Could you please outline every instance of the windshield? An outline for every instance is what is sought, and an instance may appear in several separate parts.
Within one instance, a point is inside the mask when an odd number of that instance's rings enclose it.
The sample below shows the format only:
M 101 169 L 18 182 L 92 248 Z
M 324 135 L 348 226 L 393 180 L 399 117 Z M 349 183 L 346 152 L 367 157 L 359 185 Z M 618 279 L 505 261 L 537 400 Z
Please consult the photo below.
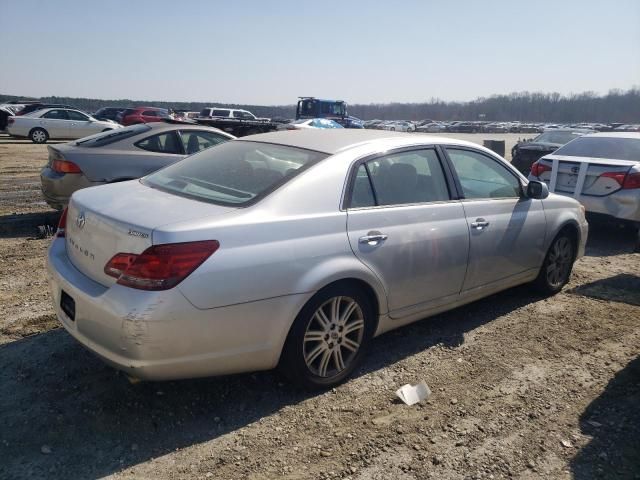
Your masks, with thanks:
M 298 173 L 326 157 L 328 154 L 281 145 L 242 141 L 230 141 L 203 151 L 146 177 L 142 180 L 143 184 L 182 196 L 224 205 L 245 205 L 253 203 L 289 180 Z
M 560 131 L 550 131 L 542 133 L 532 141 L 539 143 L 558 144 L 563 145 L 567 143 L 576 138 L 580 137 L 583 133 L 576 132 Z
M 640 139 L 613 137 L 580 137 L 555 151 L 554 155 L 560 155 L 611 159 L 640 161 Z
M 148 124 L 138 124 L 115 130 L 111 130 L 85 137 L 75 142 L 76 146 L 91 147 L 98 147 L 106 145 L 134 136 L 152 129 Z

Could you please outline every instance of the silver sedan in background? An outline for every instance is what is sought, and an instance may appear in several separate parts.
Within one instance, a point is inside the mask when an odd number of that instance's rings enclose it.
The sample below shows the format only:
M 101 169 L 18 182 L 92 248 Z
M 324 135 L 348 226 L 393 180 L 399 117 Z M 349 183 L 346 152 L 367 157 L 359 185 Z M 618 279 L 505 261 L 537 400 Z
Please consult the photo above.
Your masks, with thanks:
M 156 122 L 151 124 L 140 124 L 83 138 L 74 142 L 48 146 L 49 157 L 47 165 L 41 170 L 41 185 L 44 198 L 51 207 L 61 210 L 67 203 L 72 193 L 82 188 L 133 179 L 141 177 L 202 150 L 236 137 L 219 130 L 207 126 L 173 123 Z
M 60 321 L 72 336 L 107 362 L 134 377 L 155 380 L 217 375 L 279 367 L 290 379 L 307 387 L 329 387 L 345 379 L 358 366 L 374 336 L 519 284 L 533 282 L 546 294 L 558 293 L 569 279 L 574 260 L 583 255 L 588 229 L 581 206 L 573 199 L 549 194 L 545 184 L 528 180 L 492 151 L 468 142 L 425 135 L 349 129 L 309 130 L 256 135 L 220 144 L 136 181 L 125 182 L 77 191 L 72 197 L 47 256 L 53 305 Z

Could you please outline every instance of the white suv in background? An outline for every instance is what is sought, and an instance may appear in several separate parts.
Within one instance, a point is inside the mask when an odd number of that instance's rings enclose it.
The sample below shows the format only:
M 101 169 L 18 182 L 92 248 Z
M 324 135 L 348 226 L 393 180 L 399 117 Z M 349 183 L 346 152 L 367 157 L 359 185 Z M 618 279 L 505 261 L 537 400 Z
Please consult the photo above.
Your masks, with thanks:
M 229 118 L 245 120 L 257 120 L 257 117 L 250 112 L 245 110 L 225 108 L 208 107 L 203 109 L 200 113 L 200 117 L 211 118 Z

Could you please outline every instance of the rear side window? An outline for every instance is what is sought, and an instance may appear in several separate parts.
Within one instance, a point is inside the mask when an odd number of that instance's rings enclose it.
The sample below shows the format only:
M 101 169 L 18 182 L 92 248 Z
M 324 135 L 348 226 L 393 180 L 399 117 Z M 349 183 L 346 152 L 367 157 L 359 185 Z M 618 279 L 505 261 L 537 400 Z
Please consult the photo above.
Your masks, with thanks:
M 134 144 L 139 148 L 153 152 L 171 154 L 183 154 L 179 139 L 178 139 L 175 131 L 168 132 L 159 134 L 148 137 Z
M 640 139 L 613 137 L 580 137 L 555 151 L 553 155 L 561 155 L 585 157 L 600 158 L 637 161 L 640 160 Z
M 212 116 L 225 117 L 229 117 L 230 115 L 230 110 L 220 109 L 213 109 L 211 114 Z
M 521 188 L 519 179 L 503 165 L 481 153 L 462 149 L 446 148 L 450 159 L 462 187 L 464 197 L 468 199 L 486 199 L 520 197 Z
M 229 140 L 229 138 L 209 131 L 187 130 L 183 130 L 181 133 L 181 138 L 185 152 L 188 156 L 210 147 Z
M 64 110 L 50 110 L 49 112 L 45 113 L 42 117 L 42 118 L 53 119 L 68 120 L 67 112 Z
M 398 153 L 373 159 L 360 166 L 355 177 L 350 205 L 352 208 L 376 206 L 411 204 L 441 201 L 446 201 L 450 199 L 445 177 L 435 150 L 431 149 L 426 149 Z
M 234 140 L 203 151 L 145 177 L 142 182 L 146 185 L 178 195 L 223 205 L 247 205 L 257 201 L 267 194 L 293 178 L 296 174 L 327 157 L 324 153 L 280 145 Z

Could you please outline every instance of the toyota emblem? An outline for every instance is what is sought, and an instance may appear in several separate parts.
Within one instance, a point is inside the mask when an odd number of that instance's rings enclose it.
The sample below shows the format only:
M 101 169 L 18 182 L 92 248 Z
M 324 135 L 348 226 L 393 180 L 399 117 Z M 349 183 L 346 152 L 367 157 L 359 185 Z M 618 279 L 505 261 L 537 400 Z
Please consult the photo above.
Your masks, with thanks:
M 76 218 L 76 224 L 79 229 L 82 229 L 85 225 L 86 221 L 84 212 L 82 212 L 78 214 Z

